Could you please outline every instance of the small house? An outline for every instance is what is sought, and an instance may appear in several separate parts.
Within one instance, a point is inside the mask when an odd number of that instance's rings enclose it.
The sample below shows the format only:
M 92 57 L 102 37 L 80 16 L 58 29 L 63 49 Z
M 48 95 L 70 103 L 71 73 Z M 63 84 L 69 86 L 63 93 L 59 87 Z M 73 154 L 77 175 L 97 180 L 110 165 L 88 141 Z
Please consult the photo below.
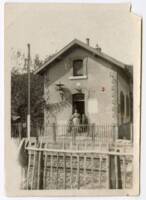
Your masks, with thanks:
M 109 127 L 115 126 L 124 128 L 118 130 L 123 130 L 123 136 L 128 138 L 126 131 L 132 121 L 132 93 L 133 89 L 132 82 L 132 67 L 117 60 L 102 52 L 102 49 L 97 45 L 91 48 L 89 38 L 85 43 L 77 39 L 74 39 L 46 62 L 34 72 L 44 77 L 44 97 L 45 101 L 44 112 L 44 135 L 49 137 L 51 126 L 60 127 L 59 135 L 63 130 L 66 135 L 71 131 L 72 125 L 73 113 L 76 112 L 80 115 L 79 125 L 87 128 L 93 125 L 97 127 L 103 127 L 105 131 Z

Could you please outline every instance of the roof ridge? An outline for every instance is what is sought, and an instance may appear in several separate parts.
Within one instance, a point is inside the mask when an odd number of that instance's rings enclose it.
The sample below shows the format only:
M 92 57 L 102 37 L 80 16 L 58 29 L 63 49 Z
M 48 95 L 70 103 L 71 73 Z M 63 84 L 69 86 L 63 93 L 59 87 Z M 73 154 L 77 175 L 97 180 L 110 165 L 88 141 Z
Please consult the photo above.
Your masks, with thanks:
M 39 68 L 33 73 L 37 74 L 42 72 L 42 70 L 43 70 L 52 62 L 59 56 L 66 51 L 75 44 L 77 44 L 82 47 L 89 51 L 90 51 L 96 55 L 106 60 L 111 63 L 115 64 L 115 65 L 120 67 L 124 69 L 124 68 L 129 65 L 125 64 L 122 62 L 106 54 L 101 51 L 97 51 L 97 49 L 91 46 L 90 46 L 82 41 L 76 38 L 75 38 L 56 53 L 52 58 L 47 61 Z

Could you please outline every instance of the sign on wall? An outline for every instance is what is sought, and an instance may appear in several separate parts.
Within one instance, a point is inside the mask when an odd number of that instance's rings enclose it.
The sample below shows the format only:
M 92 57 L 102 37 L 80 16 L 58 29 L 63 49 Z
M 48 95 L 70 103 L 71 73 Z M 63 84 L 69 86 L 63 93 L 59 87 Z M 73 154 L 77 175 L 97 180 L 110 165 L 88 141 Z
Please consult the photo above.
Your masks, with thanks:
M 98 100 L 94 98 L 90 99 L 88 101 L 88 113 L 90 114 L 94 114 L 98 113 Z

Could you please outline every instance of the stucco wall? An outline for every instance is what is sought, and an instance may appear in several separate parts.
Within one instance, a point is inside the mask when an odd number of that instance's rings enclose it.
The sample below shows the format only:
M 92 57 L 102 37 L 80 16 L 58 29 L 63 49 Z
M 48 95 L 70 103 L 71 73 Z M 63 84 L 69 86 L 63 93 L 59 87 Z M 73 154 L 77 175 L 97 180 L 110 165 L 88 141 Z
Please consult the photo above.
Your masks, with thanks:
M 94 56 L 82 49 L 76 49 L 68 54 L 61 60 L 54 64 L 48 69 L 44 75 L 44 94 L 47 105 L 45 109 L 45 119 L 44 123 L 45 127 L 45 133 L 48 134 L 48 126 L 53 122 L 60 124 L 67 124 L 69 119 L 72 114 L 72 94 L 77 92 L 75 88 L 79 84 L 81 85 L 82 91 L 85 95 L 85 113 L 90 123 L 103 124 L 113 124 L 117 123 L 117 109 L 118 111 L 117 102 L 117 72 L 115 68 L 110 64 L 98 58 L 95 58 Z M 86 69 L 87 73 L 87 79 L 82 79 L 74 80 L 69 78 L 72 76 L 72 59 L 80 57 L 84 59 L 84 65 Z M 56 85 L 60 82 L 64 84 L 64 101 L 62 101 L 58 91 L 56 89 Z M 124 83 L 118 86 L 121 87 L 125 87 Z

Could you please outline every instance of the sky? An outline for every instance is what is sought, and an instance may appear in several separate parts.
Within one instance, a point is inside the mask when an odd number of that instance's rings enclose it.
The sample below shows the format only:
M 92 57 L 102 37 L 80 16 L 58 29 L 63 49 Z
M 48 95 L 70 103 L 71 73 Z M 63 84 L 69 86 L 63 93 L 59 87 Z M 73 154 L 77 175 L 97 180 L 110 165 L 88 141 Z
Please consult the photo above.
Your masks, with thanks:
M 127 64 L 133 64 L 135 61 L 136 49 L 139 43 L 139 23 L 137 23 L 137 18 L 134 14 L 130 13 L 130 4 L 124 4 L 121 6 L 117 4 L 113 5 L 81 4 L 24 4 L 14 4 L 7 3 L 5 7 L 5 58 L 10 59 L 13 50 L 20 50 L 27 55 L 27 43 L 30 43 L 31 47 L 31 55 L 32 59 L 37 53 L 43 60 L 48 55 L 55 53 L 58 51 L 75 38 L 85 42 L 86 38 L 90 38 L 90 45 L 94 47 L 98 43 L 103 52 Z

